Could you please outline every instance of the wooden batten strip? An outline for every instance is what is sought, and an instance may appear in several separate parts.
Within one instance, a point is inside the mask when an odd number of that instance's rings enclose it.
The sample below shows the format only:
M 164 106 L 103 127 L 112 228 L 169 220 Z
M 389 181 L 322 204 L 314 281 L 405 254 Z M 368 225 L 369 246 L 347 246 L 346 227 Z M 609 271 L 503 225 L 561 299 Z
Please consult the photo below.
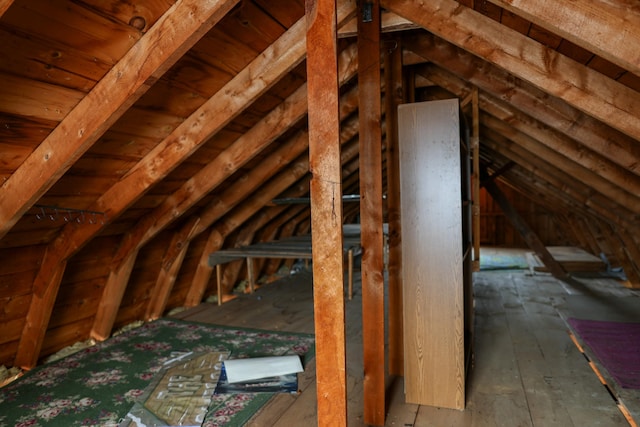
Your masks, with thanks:
M 473 271 L 480 271 L 480 218 L 480 125 L 479 92 L 478 87 L 474 87 L 471 94 L 472 98 L 471 108 L 472 110 L 472 128 L 471 137 L 472 173 L 471 177 L 472 185 L 472 230 L 473 252 Z
M 401 242 L 399 157 L 398 122 L 397 107 L 404 102 L 404 96 L 402 69 L 402 47 L 400 38 L 393 38 L 396 43 L 394 50 L 385 49 L 384 60 L 386 145 L 387 203 L 388 227 L 388 269 L 389 339 L 389 374 L 402 376 L 404 373 L 403 315 L 401 261 L 402 253 Z
M 640 76 L 640 56 L 637 49 L 640 44 L 640 13 L 636 9 L 627 7 L 623 3 L 595 2 L 588 0 L 581 0 L 568 2 L 561 0 L 546 0 L 534 2 L 523 0 L 494 0 L 494 3 L 590 51 L 635 74 Z
M 159 78 L 236 4 L 238 0 L 203 2 L 196 0 L 177 1 L 95 86 L 33 152 L 1 187 L 0 192 L 3 202 L 0 208 L 0 238 L 4 236 L 18 220 L 74 163 L 138 99 L 146 92 L 153 82 Z M 38 170 L 39 174 L 33 174 L 33 170 Z
M 380 15 L 379 2 L 375 0 L 367 3 L 360 2 L 357 15 L 358 43 L 358 84 L 359 96 L 360 192 L 362 262 L 361 274 L 362 290 L 362 307 L 364 380 L 363 384 L 364 402 L 364 423 L 368 425 L 384 425 L 385 415 L 385 343 L 383 238 L 382 183 L 381 98 L 380 90 L 381 84 Z M 350 252 L 349 263 L 354 261 Z M 364 23 L 365 13 L 369 19 Z
M 319 426 L 346 427 L 347 423 L 345 313 L 343 286 L 343 253 L 335 249 L 343 247 L 342 222 L 342 184 L 340 154 L 339 88 L 337 70 L 337 43 L 336 2 L 328 0 L 310 0 L 305 3 L 307 22 L 307 73 L 309 108 L 308 114 L 309 128 L 309 165 L 312 176 L 310 187 L 311 203 L 314 288 L 314 313 L 316 348 L 317 417 Z

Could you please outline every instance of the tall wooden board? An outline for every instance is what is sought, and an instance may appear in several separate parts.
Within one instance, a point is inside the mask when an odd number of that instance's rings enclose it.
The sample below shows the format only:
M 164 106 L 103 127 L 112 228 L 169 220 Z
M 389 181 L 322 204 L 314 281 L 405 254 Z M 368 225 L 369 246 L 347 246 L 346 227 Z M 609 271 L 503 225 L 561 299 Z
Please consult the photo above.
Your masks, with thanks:
M 458 99 L 400 105 L 398 110 L 399 124 L 403 268 L 405 393 L 407 402 L 463 410 L 465 393 L 463 256 L 462 240 L 459 109 Z

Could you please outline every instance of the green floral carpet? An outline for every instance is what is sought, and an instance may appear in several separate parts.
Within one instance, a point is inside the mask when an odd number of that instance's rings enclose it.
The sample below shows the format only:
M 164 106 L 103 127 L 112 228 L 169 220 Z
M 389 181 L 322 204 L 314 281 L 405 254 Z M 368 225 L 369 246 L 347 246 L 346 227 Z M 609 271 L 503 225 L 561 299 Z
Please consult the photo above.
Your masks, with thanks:
M 62 359 L 33 369 L 19 379 L 0 390 L 0 427 L 73 426 L 115 427 L 125 420 L 126 416 L 167 362 L 186 352 L 202 353 L 213 352 L 227 353 L 233 358 L 294 354 L 305 355 L 305 363 L 313 356 L 314 340 L 312 335 L 224 327 L 176 320 L 161 319 L 110 339 Z M 272 397 L 274 393 L 237 393 L 212 395 L 207 414 L 202 423 L 203 427 L 226 426 L 241 426 L 265 403 Z

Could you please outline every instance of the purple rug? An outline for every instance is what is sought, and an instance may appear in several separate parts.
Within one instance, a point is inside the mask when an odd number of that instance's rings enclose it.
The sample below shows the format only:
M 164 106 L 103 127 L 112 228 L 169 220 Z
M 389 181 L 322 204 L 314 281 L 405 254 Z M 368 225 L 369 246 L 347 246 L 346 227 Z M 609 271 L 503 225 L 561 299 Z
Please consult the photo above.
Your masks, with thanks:
M 588 346 L 601 364 L 621 387 L 631 389 L 640 389 L 640 323 L 613 322 L 588 320 L 571 318 L 567 320 L 584 343 Z

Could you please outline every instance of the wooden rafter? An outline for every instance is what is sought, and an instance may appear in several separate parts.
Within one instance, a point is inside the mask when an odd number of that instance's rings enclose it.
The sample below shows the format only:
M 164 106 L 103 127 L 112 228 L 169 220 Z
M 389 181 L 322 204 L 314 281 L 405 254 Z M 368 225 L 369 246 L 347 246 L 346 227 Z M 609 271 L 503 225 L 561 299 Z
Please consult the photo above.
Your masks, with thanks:
M 569 2 L 561 0 L 547 0 L 534 2 L 523 0 L 492 0 L 492 2 L 590 51 L 635 74 L 640 76 L 640 53 L 637 48 L 640 44 L 640 13 L 637 9 L 629 7 L 628 3 L 620 0 L 608 1 L 579 0 Z
M 581 143 L 614 162 L 636 174 L 640 174 L 640 164 L 634 160 L 640 153 L 636 140 L 617 131 L 570 106 L 556 98 L 546 96 L 544 92 L 507 72 L 453 45 L 428 34 L 404 40 L 405 45 L 413 52 L 438 65 L 439 68 L 425 67 L 421 70 L 429 70 L 429 74 L 423 74 L 428 80 L 434 74 L 456 75 L 463 86 L 470 84 L 476 86 L 483 92 L 490 93 L 496 98 L 507 99 L 510 105 L 552 128 Z M 542 104 L 540 99 L 546 99 Z
M 84 152 L 123 114 L 125 110 L 147 90 L 150 82 L 158 78 L 190 48 L 236 4 L 238 0 L 202 4 L 196 1 L 179 2 L 166 13 L 67 116 L 25 161 L 19 169 L 5 182 L 0 190 L 3 200 L 0 210 L 0 238 L 4 235 L 18 219 L 73 163 Z M 63 274 L 67 259 L 88 241 L 86 236 L 79 239 L 67 237 L 74 234 L 73 228 L 67 227 L 48 248 L 35 280 L 43 288 L 41 294 L 47 298 L 32 298 L 16 358 L 20 366 L 28 368 L 36 365 Z M 40 174 L 32 174 L 35 169 Z
M 239 0 L 223 0 L 205 3 L 195 0 L 176 2 L 153 26 L 66 116 L 63 120 L 33 152 L 0 188 L 0 196 L 4 202 L 0 205 L 0 238 L 4 236 L 27 210 L 64 174 L 83 153 L 87 151 L 110 126 L 159 78 L 236 4 Z
M 506 70 L 512 74 L 567 102 L 580 110 L 634 138 L 640 139 L 640 122 L 636 118 L 636 112 L 640 107 L 640 102 L 635 91 L 583 65 L 576 62 L 520 33 L 452 0 L 441 0 L 425 2 L 414 2 L 410 0 L 382 0 L 381 5 L 391 11 L 415 22 L 434 34 Z

